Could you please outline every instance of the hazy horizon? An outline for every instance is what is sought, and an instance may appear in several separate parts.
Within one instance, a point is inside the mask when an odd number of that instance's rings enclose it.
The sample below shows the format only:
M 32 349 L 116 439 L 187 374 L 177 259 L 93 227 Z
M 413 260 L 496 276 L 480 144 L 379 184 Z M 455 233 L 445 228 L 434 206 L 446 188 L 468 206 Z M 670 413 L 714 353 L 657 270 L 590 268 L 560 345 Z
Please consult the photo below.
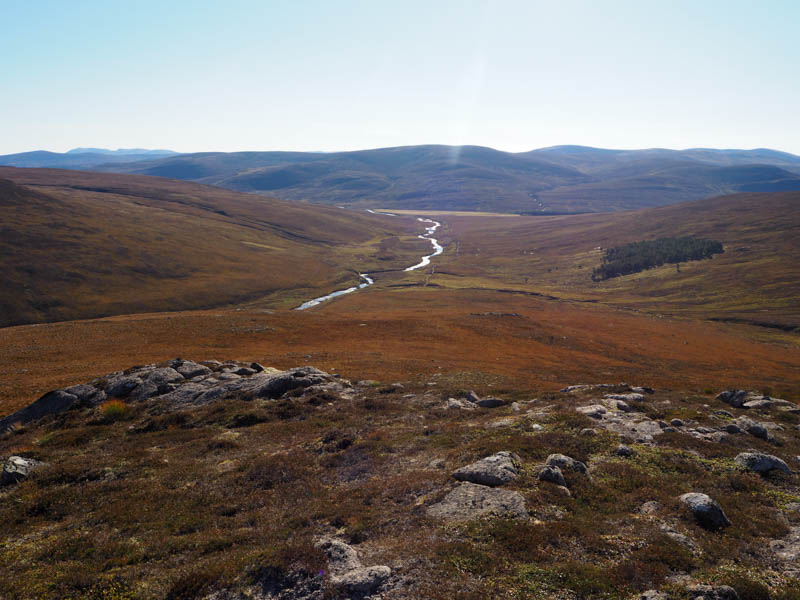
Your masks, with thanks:
M 235 0 L 222 7 L 212 2 L 176 2 L 165 5 L 149 0 L 121 7 L 93 0 L 74 5 L 51 1 L 2 5 L 0 16 L 13 26 L 0 41 L 5 93 L 0 98 L 0 110 L 6 117 L 0 155 L 42 149 L 61 152 L 77 147 L 166 148 L 180 152 L 273 150 L 330 152 L 425 144 L 476 145 L 512 152 L 572 143 L 601 148 L 770 148 L 800 155 L 800 80 L 793 76 L 800 61 L 800 49 L 794 42 L 800 4 L 779 0 L 754 5 L 743 1 L 676 2 L 670 3 L 620 1 L 601 6 L 584 0 L 561 3 L 487 1 L 389 4 L 350 1 L 287 3 Z

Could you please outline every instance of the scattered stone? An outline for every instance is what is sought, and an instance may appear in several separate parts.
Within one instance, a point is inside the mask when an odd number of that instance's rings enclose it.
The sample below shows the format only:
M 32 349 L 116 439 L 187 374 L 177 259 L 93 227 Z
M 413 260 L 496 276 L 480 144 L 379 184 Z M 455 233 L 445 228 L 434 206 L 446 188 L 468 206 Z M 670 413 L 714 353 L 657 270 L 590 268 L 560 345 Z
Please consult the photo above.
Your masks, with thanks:
M 640 514 L 646 515 L 650 515 L 654 514 L 658 512 L 662 509 L 662 505 L 657 501 L 648 501 L 641 505 L 637 510 Z
M 669 595 L 666 593 L 651 589 L 643 592 L 640 596 L 640 600 L 669 600 Z
M 783 460 L 775 456 L 756 452 L 739 453 L 734 459 L 736 463 L 746 469 L 760 474 L 765 475 L 771 471 L 776 470 L 791 474 L 791 470 Z
M 636 454 L 634 450 L 628 446 L 624 444 L 620 444 L 615 451 L 615 455 L 623 457 L 631 457 Z
M 728 390 L 720 393 L 716 396 L 716 399 L 726 403 L 735 408 L 740 408 L 747 400 L 748 392 L 743 390 Z
M 362 596 L 372 594 L 377 590 L 387 581 L 391 574 L 391 569 L 387 566 L 363 567 L 355 550 L 344 542 L 331 538 L 323 538 L 315 545 L 326 553 L 330 578 L 332 585 L 340 586 L 349 593 Z
M 575 410 L 592 418 L 597 419 L 602 419 L 604 415 L 608 414 L 608 410 L 604 406 L 597 404 L 592 405 L 581 407 L 577 407 Z
M 718 416 L 730 418 L 732 418 L 735 416 L 730 412 L 726 410 L 720 409 L 719 410 L 715 410 L 713 414 Z
M 524 498 L 520 493 L 515 491 L 489 487 L 468 482 L 463 482 L 453 490 L 440 502 L 429 507 L 426 513 L 430 516 L 452 521 L 465 521 L 489 515 L 517 518 L 529 518 Z
M 617 400 L 625 402 L 640 402 L 644 400 L 644 395 L 640 393 L 631 392 L 633 393 L 619 394 L 606 394 L 604 398 L 612 400 Z
M 475 405 L 469 402 L 459 399 L 449 397 L 445 405 L 445 409 L 456 410 L 474 410 Z
M 667 525 L 662 525 L 660 528 L 663 533 L 671 539 L 689 549 L 694 551 L 698 549 L 697 544 L 690 538 Z
M 653 388 L 640 386 L 636 386 L 638 387 L 631 387 L 629 391 L 641 394 L 653 394 L 654 392 Z
M 741 428 L 737 425 L 735 423 L 732 423 L 728 424 L 723 427 L 724 431 L 730 434 L 738 434 L 742 432 Z
M 487 425 L 492 428 L 498 428 L 509 427 L 515 425 L 516 421 L 515 417 L 507 417 L 495 420 Z
M 769 441 L 771 437 L 766 426 L 762 423 L 753 420 L 747 417 L 739 417 L 734 423 L 741 429 L 757 438 Z
M 685 423 L 681 419 L 675 418 L 670 421 L 670 425 L 674 427 L 680 427 L 684 426 Z
M 478 406 L 484 408 L 494 408 L 505 405 L 505 401 L 490 396 L 486 396 L 488 397 L 478 400 L 475 404 Z
M 593 428 L 584 428 L 579 431 L 581 435 L 590 437 L 595 436 L 599 433 L 598 432 L 597 430 Z
M 36 469 L 44 465 L 45 463 L 33 459 L 16 456 L 10 456 L 4 464 L 0 476 L 0 487 L 14 484 L 27 478 Z
M 556 466 L 544 465 L 540 470 L 538 474 L 538 480 L 555 484 L 559 486 L 567 487 L 566 481 L 560 468 Z
M 502 451 L 454 471 L 452 475 L 455 479 L 493 487 L 503 485 L 515 479 L 519 474 L 519 466 L 521 459 L 516 454 L 506 451 Z
M 517 402 L 513 402 L 511 405 L 511 411 L 515 413 L 519 413 L 521 410 L 521 405 Z
M 749 409 L 768 409 L 773 405 L 773 401 L 769 399 L 765 398 L 756 399 L 745 402 L 742 406 L 742 408 Z
M 617 410 L 623 412 L 629 412 L 632 410 L 629 404 L 622 400 L 607 398 L 602 401 L 607 407 L 613 410 Z
M 687 591 L 692 600 L 739 600 L 738 595 L 734 589 L 728 586 L 695 585 L 689 587 Z
M 569 470 L 583 474 L 588 474 L 588 469 L 585 463 L 581 462 L 563 454 L 552 454 L 548 456 L 545 464 L 548 466 L 552 466 L 557 467 L 563 471 L 565 470 Z
M 480 398 L 474 391 L 470 390 L 466 395 L 466 400 L 472 403 L 477 403 L 480 399 Z
M 259 363 L 257 362 L 253 362 L 250 364 L 250 368 L 256 372 L 263 372 L 265 371 L 265 367 Z
M 445 460 L 441 458 L 431 460 L 428 464 L 428 467 L 434 469 L 444 469 L 445 465 Z
M 692 513 L 698 523 L 703 527 L 712 531 L 721 529 L 730 525 L 731 523 L 718 503 L 707 495 L 702 493 L 687 493 L 680 496 L 680 501 L 687 506 Z
M 537 423 L 533 423 L 530 425 L 530 429 L 535 432 L 540 432 L 544 430 L 543 426 Z

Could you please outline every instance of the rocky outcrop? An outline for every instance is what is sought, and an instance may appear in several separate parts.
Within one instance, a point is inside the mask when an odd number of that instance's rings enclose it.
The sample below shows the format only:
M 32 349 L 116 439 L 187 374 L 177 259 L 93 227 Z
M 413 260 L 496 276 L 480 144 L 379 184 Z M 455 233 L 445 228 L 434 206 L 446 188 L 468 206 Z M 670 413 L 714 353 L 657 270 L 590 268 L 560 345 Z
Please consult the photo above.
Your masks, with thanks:
M 31 473 L 45 464 L 39 461 L 33 459 L 16 456 L 10 456 L 4 464 L 0 476 L 0 487 L 14 484 L 30 476 Z
M 702 493 L 687 493 L 680 496 L 680 501 L 687 506 L 697 522 L 706 529 L 714 531 L 730 526 L 731 523 L 718 503 L 707 495 Z
M 70 388 L 48 392 L 33 403 L 22 409 L 0 420 L 0 432 L 5 431 L 13 426 L 26 424 L 46 416 L 60 413 L 71 409 L 94 405 L 105 400 L 105 393 L 91 386 L 78 385 Z M 91 387 L 93 391 L 86 389 Z
M 429 516 L 450 521 L 467 521 L 486 516 L 501 516 L 515 518 L 529 518 L 524 498 L 519 492 L 480 485 L 468 482 L 463 482 L 444 497 L 442 501 L 430 506 L 426 511 Z
M 520 457 L 509 451 L 502 451 L 471 464 L 457 469 L 452 475 L 455 479 L 492 487 L 501 486 L 515 479 L 519 474 Z
M 0 420 L 0 432 L 35 421 L 43 417 L 81 408 L 93 407 L 111 397 L 131 402 L 159 401 L 166 405 L 166 409 L 179 409 L 232 398 L 248 400 L 259 399 L 275 399 L 302 390 L 323 392 L 331 396 L 348 395 L 352 388 L 348 382 L 312 367 L 304 367 L 281 371 L 252 363 L 248 365 L 232 362 L 207 361 L 203 364 L 178 358 L 165 364 L 139 366 L 123 371 L 114 372 L 87 383 L 49 392 L 30 405 Z
M 734 459 L 736 463 L 746 469 L 760 474 L 765 475 L 774 470 L 785 472 L 790 474 L 791 470 L 783 460 L 773 455 L 755 452 L 739 453 Z

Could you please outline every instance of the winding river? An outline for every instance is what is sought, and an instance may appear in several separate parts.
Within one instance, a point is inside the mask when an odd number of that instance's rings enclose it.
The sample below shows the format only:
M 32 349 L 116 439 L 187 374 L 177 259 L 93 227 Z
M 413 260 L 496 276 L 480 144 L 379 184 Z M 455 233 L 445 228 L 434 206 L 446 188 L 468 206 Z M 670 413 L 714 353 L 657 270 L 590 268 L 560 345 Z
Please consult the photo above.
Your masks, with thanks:
M 404 271 L 412 271 L 429 265 L 432 257 L 439 255 L 443 252 L 443 248 L 433 236 L 442 223 L 429 219 L 417 217 L 417 221 L 432 224 L 426 228 L 424 234 L 418 235 L 418 238 L 427 240 L 431 242 L 433 249 L 432 253 L 422 257 L 420 262 L 404 269 Z M 374 280 L 367 274 L 363 273 L 358 273 L 363 282 L 355 286 L 345 289 L 339 290 L 323 296 L 309 300 L 294 309 L 296 310 L 303 310 L 311 308 L 331 299 L 354 292 L 374 284 Z M 383 214 L 389 216 L 397 216 L 390 213 L 379 213 L 368 208 L 367 211 L 374 214 Z

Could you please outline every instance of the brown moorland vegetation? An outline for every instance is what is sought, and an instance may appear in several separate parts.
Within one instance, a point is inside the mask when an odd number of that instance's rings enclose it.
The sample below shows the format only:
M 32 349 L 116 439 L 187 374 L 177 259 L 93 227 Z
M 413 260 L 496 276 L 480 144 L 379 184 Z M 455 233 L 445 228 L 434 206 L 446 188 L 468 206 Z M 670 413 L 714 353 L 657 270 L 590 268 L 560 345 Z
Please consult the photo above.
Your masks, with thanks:
M 0 277 L 4 284 L 0 293 L 0 325 L 59 320 L 158 310 L 179 310 L 217 306 L 269 295 L 276 304 L 292 308 L 303 300 L 358 281 L 358 269 L 398 269 L 413 263 L 428 246 L 415 237 L 421 227 L 410 218 L 389 219 L 365 213 L 291 203 L 189 183 L 149 177 L 41 169 L 0 168 L 0 257 Z
M 441 236 L 448 246 L 426 283 L 451 288 L 501 288 L 594 302 L 656 313 L 757 323 L 790 329 L 800 328 L 800 278 L 796 267 L 800 262 L 800 192 L 766 194 L 741 194 L 646 210 L 595 215 L 501 218 L 447 217 Z M 604 281 L 591 281 L 592 268 L 600 266 L 605 248 L 638 241 L 685 236 L 722 241 L 726 251 L 709 260 L 670 265 Z
M 0 416 L 24 406 L 48 390 L 82 383 L 112 371 L 173 358 L 255 360 L 278 369 L 308 364 L 359 382 L 352 396 L 291 394 L 275 400 L 234 398 L 174 413 L 156 402 L 117 399 L 51 416 L 0 435 L 0 457 L 21 456 L 47 462 L 27 480 L 0 490 L 0 596 L 11 598 L 135 599 L 204 598 L 221 589 L 315 581 L 329 598 L 350 597 L 329 582 L 325 557 L 313 544 L 318 535 L 335 535 L 357 548 L 365 565 L 391 565 L 393 577 L 383 598 L 623 600 L 653 586 L 686 598 L 686 581 L 733 585 L 742 600 L 798 600 L 800 584 L 774 550 L 800 530 L 798 474 L 746 472 L 733 458 L 747 449 L 778 455 L 797 472 L 800 418 L 795 407 L 733 408 L 714 397 L 722 389 L 743 388 L 798 402 L 800 354 L 796 331 L 709 320 L 714 317 L 792 325 L 796 312 L 794 195 L 760 197 L 765 223 L 736 198 L 636 213 L 548 218 L 447 217 L 443 229 L 447 250 L 425 270 L 384 273 L 375 285 L 302 313 L 287 308 L 332 287 L 249 298 L 234 307 L 135 314 L 0 328 Z M 492 518 L 445 524 L 426 512 L 455 488 L 452 470 L 503 449 L 521 457 L 520 476 L 506 487 L 523 495 L 531 520 Z M 403 236 L 408 221 L 358 214 L 353 218 L 372 227 L 361 239 L 350 229 L 327 231 L 328 214 L 316 211 L 314 238 L 325 239 L 286 280 L 304 276 L 312 255 L 335 265 L 346 255 L 353 270 L 380 270 L 381 263 L 409 265 L 430 245 Z M 714 259 L 593 283 L 583 249 L 676 234 L 720 238 L 727 251 Z M 83 223 L 103 198 L 112 205 L 98 229 L 165 199 L 146 199 L 145 189 L 77 190 L 78 178 L 62 189 L 22 181 L 9 189 L 30 204 L 72 199 Z M 205 235 L 262 243 L 239 235 L 261 216 L 248 197 L 232 196 L 249 213 L 211 216 L 214 190 L 196 198 L 180 183 L 160 181 L 177 195 L 178 230 L 206 222 Z M 625 392 L 622 382 L 656 388 L 623 413 L 660 430 L 652 439 L 613 431 L 574 408 L 604 401 L 604 391 Z M 720 502 L 733 525 L 716 533 L 700 528 L 676 499 L 689 490 L 707 493 Z M 538 465 L 555 452 L 588 463 L 590 478 L 565 472 L 570 494 L 537 479 Z M 507 401 L 501 408 L 448 409 L 448 398 L 463 398 L 469 389 Z M 723 434 L 741 416 L 769 422 L 770 441 L 745 433 Z M 610 383 L 612 388 L 565 394 L 558 389 L 575 383 Z M 763 285 L 768 294 L 740 284 L 737 277 Z M 617 455 L 618 443 L 628 443 L 634 456 Z M 739 238 L 752 250 L 729 252 Z M 148 233 L 143 215 L 133 235 Z M 181 280 L 186 289 L 196 285 L 194 275 Z M 149 298 L 141 310 L 160 308 Z

